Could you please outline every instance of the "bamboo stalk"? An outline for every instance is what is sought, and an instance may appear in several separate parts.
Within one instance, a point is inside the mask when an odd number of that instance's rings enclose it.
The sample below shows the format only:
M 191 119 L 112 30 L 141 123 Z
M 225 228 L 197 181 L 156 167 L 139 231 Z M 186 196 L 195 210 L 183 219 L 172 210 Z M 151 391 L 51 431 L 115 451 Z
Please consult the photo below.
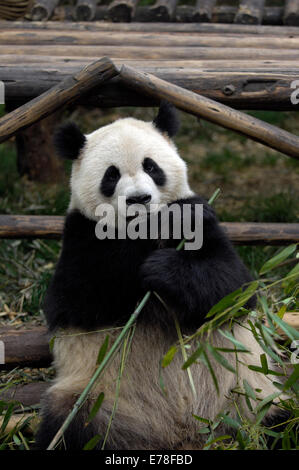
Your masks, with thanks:
M 73 76 L 67 78 L 57 85 L 41 95 L 10 113 L 0 119 L 0 143 L 6 140 L 12 136 L 18 131 L 25 128 L 47 116 L 63 106 L 72 102 L 95 87 L 100 85 L 114 76 L 118 73 L 113 63 L 107 58 L 103 58 L 89 65 Z
M 128 86 L 132 87 L 139 92 L 148 94 L 156 98 L 165 99 L 171 102 L 179 108 L 196 116 L 203 118 L 227 128 L 238 132 L 269 147 L 277 150 L 293 158 L 299 159 L 299 137 L 266 123 L 251 116 L 240 112 L 229 107 L 160 79 L 150 74 L 142 73 L 130 67 L 123 65 L 121 69 L 120 76 Z

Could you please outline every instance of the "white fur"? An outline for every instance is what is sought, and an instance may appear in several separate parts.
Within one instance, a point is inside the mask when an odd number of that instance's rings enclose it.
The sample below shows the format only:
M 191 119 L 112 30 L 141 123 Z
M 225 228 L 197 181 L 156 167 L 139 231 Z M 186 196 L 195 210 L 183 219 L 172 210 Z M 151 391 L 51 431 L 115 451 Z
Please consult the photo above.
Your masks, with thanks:
M 166 204 L 177 199 L 193 195 L 188 183 L 186 165 L 179 155 L 174 144 L 157 130 L 151 122 L 145 122 L 130 118 L 118 120 L 111 124 L 101 128 L 86 136 L 87 142 L 80 156 L 73 164 L 71 183 L 71 198 L 69 210 L 77 208 L 90 219 L 97 221 L 95 214 L 96 208 L 100 203 L 108 203 L 112 205 L 117 215 L 117 204 L 119 196 L 127 197 L 136 193 L 146 193 L 151 195 L 151 204 Z M 106 170 L 111 165 L 115 165 L 120 170 L 121 178 L 117 184 L 113 197 L 107 198 L 100 193 L 100 184 Z M 157 162 L 167 175 L 166 185 L 158 188 L 150 176 L 144 172 L 142 166 L 143 160 L 148 157 Z

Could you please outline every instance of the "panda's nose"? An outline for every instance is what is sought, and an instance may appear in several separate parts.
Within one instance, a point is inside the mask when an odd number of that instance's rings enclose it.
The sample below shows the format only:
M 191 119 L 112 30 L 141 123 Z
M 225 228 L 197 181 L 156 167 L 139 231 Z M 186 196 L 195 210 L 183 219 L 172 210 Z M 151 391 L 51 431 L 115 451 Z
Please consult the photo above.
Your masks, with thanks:
M 151 199 L 151 195 L 147 194 L 135 194 L 137 195 L 132 195 L 129 197 L 127 197 L 126 201 L 127 205 L 138 204 L 145 204 L 149 203 Z

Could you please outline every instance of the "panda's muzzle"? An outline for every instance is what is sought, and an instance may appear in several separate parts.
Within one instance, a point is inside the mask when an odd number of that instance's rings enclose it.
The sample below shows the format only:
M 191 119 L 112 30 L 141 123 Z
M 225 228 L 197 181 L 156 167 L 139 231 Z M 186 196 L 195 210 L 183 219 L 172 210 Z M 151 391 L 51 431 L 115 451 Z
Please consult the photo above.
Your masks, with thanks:
M 132 196 L 126 198 L 126 203 L 127 205 L 138 204 L 144 204 L 144 205 L 150 202 L 152 197 L 150 194 L 138 194 L 134 195 L 130 195 Z

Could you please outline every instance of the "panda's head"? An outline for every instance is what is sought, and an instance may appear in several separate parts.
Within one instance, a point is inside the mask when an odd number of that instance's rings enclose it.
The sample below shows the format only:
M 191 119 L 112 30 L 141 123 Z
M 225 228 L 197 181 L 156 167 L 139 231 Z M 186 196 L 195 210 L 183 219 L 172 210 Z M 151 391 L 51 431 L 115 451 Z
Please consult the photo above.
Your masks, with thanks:
M 127 205 L 139 203 L 150 209 L 150 204 L 166 204 L 181 198 L 187 197 L 193 194 L 188 185 L 186 164 L 179 155 L 174 144 L 171 139 L 178 129 L 178 120 L 175 109 L 168 103 L 162 102 L 158 114 L 152 123 L 129 118 L 120 119 L 87 135 L 83 135 L 76 125 L 72 123 L 66 124 L 57 131 L 54 141 L 57 150 L 60 156 L 73 160 L 71 183 L 71 196 L 70 209 L 77 209 L 90 219 L 97 221 L 95 213 L 97 206 L 103 203 L 110 203 L 117 214 L 119 196 L 124 196 Z

